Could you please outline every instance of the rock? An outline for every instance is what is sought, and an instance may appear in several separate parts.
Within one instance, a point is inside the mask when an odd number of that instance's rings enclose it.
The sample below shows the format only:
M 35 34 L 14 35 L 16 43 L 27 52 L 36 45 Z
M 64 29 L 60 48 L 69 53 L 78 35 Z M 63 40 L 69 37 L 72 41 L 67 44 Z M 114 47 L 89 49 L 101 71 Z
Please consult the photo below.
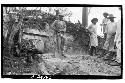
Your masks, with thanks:
M 67 72 L 71 70 L 72 69 L 72 65 L 67 62 L 67 61 L 59 59 L 60 58 L 51 58 L 49 59 L 44 59 L 44 63 L 46 70 L 52 74 L 60 73 L 61 72 L 65 72 L 63 71 Z
M 9 72 L 8 71 L 7 75 L 11 75 L 13 73 Z
M 44 73 L 44 75 L 50 75 L 47 70 L 44 63 L 43 62 L 38 64 L 39 68 L 40 71 Z

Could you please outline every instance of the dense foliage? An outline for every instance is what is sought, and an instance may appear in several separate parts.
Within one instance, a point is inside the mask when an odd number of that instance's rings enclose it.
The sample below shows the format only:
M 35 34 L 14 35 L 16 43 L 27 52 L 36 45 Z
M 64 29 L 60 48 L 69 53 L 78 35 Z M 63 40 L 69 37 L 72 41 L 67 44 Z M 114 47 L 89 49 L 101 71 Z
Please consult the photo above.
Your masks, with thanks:
M 15 14 L 16 13 L 10 13 L 9 16 L 9 21 L 5 24 L 9 26 L 7 27 L 8 31 L 8 37 L 9 39 L 13 39 L 16 34 L 16 32 L 18 32 L 20 25 L 23 28 L 30 27 L 40 29 L 42 30 L 45 29 L 45 26 L 47 22 L 50 26 L 53 23 L 56 18 L 57 17 L 53 15 L 48 13 L 41 13 L 40 11 L 34 10 L 25 10 L 23 11 L 19 11 L 19 12 Z M 76 41 L 79 45 L 81 48 L 82 46 L 84 50 L 87 47 L 89 47 L 89 33 L 80 23 L 76 23 L 76 24 L 66 21 L 65 20 L 67 27 L 67 28 L 66 32 L 73 36 L 75 42 Z M 19 20 L 17 21 L 19 22 L 15 22 L 15 18 L 16 16 L 14 15 L 17 15 Z M 10 41 L 14 43 L 14 40 Z M 42 18 L 42 19 L 38 17 L 41 16 Z M 29 18 L 30 16 L 30 20 Z

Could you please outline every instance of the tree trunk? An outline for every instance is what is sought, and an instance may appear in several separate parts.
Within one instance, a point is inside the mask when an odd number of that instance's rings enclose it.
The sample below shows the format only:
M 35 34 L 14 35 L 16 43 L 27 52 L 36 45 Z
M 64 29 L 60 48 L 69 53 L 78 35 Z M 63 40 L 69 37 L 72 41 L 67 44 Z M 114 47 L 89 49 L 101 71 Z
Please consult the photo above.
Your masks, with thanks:
M 82 24 L 84 27 L 88 26 L 88 8 L 87 7 L 83 7 L 82 14 Z

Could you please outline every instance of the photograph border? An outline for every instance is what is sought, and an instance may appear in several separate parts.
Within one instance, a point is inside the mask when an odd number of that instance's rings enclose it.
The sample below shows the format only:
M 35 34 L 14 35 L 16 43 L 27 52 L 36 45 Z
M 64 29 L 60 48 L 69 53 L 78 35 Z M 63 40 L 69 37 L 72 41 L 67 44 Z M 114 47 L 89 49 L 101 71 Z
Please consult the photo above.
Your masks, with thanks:
M 121 5 L 107 5 L 91 4 L 1 4 L 1 78 L 6 78 L 21 79 L 122 79 L 123 77 L 123 6 Z M 3 33 L 2 33 L 3 31 L 3 7 L 121 7 L 121 38 L 122 36 L 121 41 L 121 62 L 122 60 L 121 65 L 121 75 L 119 76 L 110 76 L 94 75 L 39 75 L 41 76 L 37 75 L 3 75 L 3 55 L 2 57 L 3 53 L 3 48 L 2 50 L 3 46 L 3 37 L 2 39 L 3 35 L 2 37 Z

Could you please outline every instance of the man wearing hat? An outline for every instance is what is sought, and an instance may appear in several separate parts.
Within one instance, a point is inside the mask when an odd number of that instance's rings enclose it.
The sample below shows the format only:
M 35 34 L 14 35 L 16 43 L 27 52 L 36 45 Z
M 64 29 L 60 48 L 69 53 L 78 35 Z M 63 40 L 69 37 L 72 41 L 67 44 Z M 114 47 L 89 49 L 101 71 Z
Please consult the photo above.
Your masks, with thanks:
M 55 32 L 56 40 L 56 46 L 57 44 L 56 49 L 57 54 L 54 55 L 57 55 L 58 58 L 62 58 L 60 57 L 64 55 L 64 48 L 65 38 L 64 40 L 63 36 L 66 30 L 66 24 L 63 20 L 63 18 L 64 16 L 60 14 L 57 15 L 57 20 L 55 20 L 52 26 L 53 26 Z
M 116 18 L 112 15 L 114 14 L 109 14 L 108 20 L 109 18 L 110 22 L 111 23 L 108 23 L 106 27 L 106 31 L 107 35 L 106 40 L 103 47 L 104 51 L 103 49 L 103 55 L 104 55 L 109 52 L 109 56 L 105 58 L 105 60 L 109 60 L 113 59 L 113 58 L 115 54 L 114 50 L 115 52 L 114 47 L 114 41 L 116 29 L 117 27 L 115 21 L 114 23 L 114 18 Z
M 91 21 L 92 23 L 93 24 L 89 25 L 88 29 L 90 32 L 91 33 L 90 38 L 90 44 L 91 48 L 90 50 L 90 54 L 92 57 L 95 53 L 96 56 L 96 48 L 98 45 L 97 32 L 97 28 L 96 24 L 98 21 L 98 19 L 97 18 L 93 18 Z

